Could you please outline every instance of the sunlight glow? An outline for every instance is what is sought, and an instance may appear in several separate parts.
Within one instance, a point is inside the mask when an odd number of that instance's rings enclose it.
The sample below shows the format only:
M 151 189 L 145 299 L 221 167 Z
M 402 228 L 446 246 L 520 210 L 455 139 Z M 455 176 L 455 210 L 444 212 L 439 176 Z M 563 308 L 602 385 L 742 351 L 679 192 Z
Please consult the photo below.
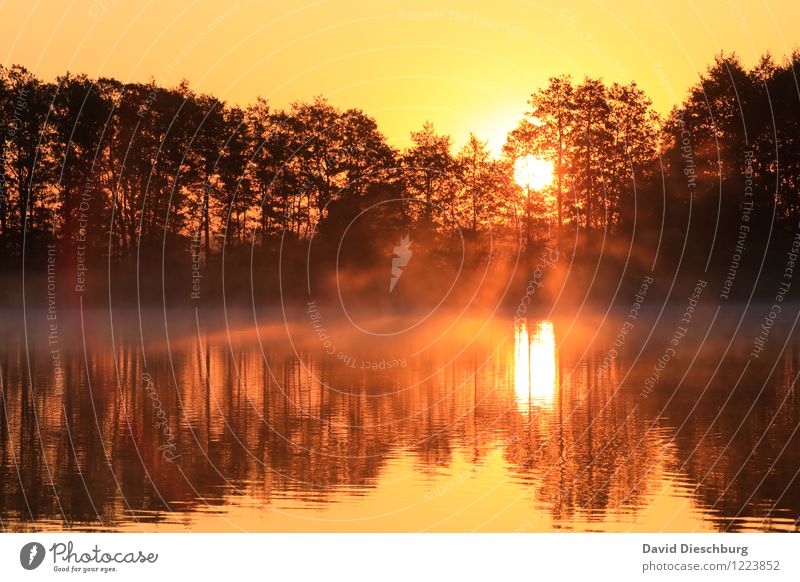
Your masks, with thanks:
M 542 321 L 533 325 L 530 334 L 527 323 L 521 322 L 515 328 L 515 345 L 514 388 L 518 406 L 521 411 L 526 412 L 532 407 L 543 407 L 548 408 L 552 406 L 557 387 L 557 367 L 554 329 L 552 321 Z
M 543 158 L 532 155 L 528 155 L 519 158 L 515 161 L 514 168 L 514 178 L 517 184 L 523 188 L 529 188 L 533 190 L 539 190 L 551 183 L 553 179 L 554 168 L 551 162 Z

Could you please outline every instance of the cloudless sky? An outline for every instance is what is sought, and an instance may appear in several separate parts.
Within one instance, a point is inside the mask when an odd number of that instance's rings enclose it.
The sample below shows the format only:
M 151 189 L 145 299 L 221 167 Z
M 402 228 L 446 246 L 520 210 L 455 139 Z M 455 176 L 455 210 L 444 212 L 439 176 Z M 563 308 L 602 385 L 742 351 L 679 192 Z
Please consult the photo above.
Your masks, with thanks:
M 498 148 L 525 111 L 527 96 L 554 74 L 601 76 L 610 82 L 635 80 L 649 94 L 660 113 L 670 110 L 720 50 L 736 51 L 748 67 L 766 50 L 780 61 L 800 43 L 800 4 L 797 0 L 759 1 L 614 0 L 559 2 L 517 0 L 369 2 L 340 1 L 116 0 L 0 0 L 0 63 L 20 63 L 48 80 L 67 70 L 129 81 L 145 81 L 151 77 L 170 86 L 186 78 L 197 91 L 210 92 L 226 101 L 245 105 L 261 95 L 278 107 L 323 94 L 339 107 L 358 107 L 375 117 L 392 144 L 405 147 L 410 132 L 427 120 L 462 144 L 470 130 Z

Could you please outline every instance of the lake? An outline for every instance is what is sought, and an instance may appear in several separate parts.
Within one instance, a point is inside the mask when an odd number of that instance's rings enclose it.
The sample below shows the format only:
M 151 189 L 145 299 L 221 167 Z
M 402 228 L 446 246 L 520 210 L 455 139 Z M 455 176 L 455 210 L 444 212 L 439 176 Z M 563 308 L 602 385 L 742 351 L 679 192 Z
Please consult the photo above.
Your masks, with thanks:
M 797 531 L 800 512 L 800 403 L 795 388 L 800 358 L 796 308 L 776 322 L 759 353 L 752 355 L 766 314 L 762 306 L 699 310 L 682 323 L 683 308 L 648 311 L 515 318 L 507 315 L 443 314 L 415 319 L 387 314 L 335 314 L 325 306 L 313 304 L 290 313 L 86 311 L 48 319 L 46 311 L 4 315 L 0 331 L 2 398 L 0 410 L 0 524 L 4 530 L 334 532 L 357 531 L 539 532 L 554 531 Z

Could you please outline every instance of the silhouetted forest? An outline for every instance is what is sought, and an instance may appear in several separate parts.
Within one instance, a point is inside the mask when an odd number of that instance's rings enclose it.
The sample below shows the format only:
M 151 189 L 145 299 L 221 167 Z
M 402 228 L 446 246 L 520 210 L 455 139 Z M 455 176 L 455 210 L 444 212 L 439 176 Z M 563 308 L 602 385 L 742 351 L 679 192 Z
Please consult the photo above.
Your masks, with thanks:
M 326 282 L 338 272 L 367 273 L 381 264 L 380 283 L 362 283 L 362 291 L 383 290 L 398 232 L 409 234 L 426 257 L 419 281 L 434 287 L 450 273 L 468 278 L 490 265 L 494 280 L 508 279 L 517 299 L 542 248 L 557 245 L 561 254 L 558 287 L 602 299 L 619 285 L 638 285 L 643 272 L 694 282 L 700 275 L 715 283 L 731 301 L 773 291 L 770 277 L 782 273 L 798 228 L 800 153 L 800 52 L 778 64 L 766 55 L 750 70 L 734 55 L 720 54 L 668 116 L 659 116 L 637 83 L 608 85 L 602 79 L 558 77 L 530 94 L 528 114 L 511 133 L 499 158 L 474 134 L 460 150 L 429 123 L 411 134 L 411 145 L 402 151 L 390 146 L 374 120 L 362 110 L 340 110 L 322 98 L 278 110 L 262 99 L 243 108 L 194 91 L 186 81 L 175 87 L 66 74 L 50 83 L 21 67 L 0 68 L 0 244 L 4 282 L 0 299 L 5 305 L 20 305 L 23 273 L 39 304 L 57 287 L 60 301 L 124 299 L 185 301 L 258 297 L 269 303 L 313 281 Z M 514 160 L 527 153 L 542 156 L 555 164 L 553 183 L 529 199 L 514 179 Z M 501 296 L 506 286 L 496 283 L 489 292 Z

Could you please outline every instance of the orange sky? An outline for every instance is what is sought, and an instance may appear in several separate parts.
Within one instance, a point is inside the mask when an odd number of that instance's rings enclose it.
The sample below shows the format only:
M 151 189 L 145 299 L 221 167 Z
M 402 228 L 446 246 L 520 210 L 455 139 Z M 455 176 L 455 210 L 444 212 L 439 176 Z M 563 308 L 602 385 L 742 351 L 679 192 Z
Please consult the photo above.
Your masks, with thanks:
M 462 143 L 470 129 L 497 148 L 524 112 L 527 95 L 554 74 L 603 76 L 610 81 L 636 80 L 651 96 L 660 112 L 668 110 L 720 49 L 737 51 L 748 66 L 767 49 L 779 58 L 800 44 L 800 3 L 795 0 L 763 2 L 737 0 L 693 1 L 677 0 L 637 2 L 610 0 L 558 3 L 535 0 L 363 2 L 304 0 L 290 3 L 250 0 L 73 0 L 13 0 L 0 3 L 0 63 L 21 63 L 49 80 L 66 69 L 138 82 L 153 76 L 161 83 L 173 84 L 186 77 L 197 90 L 211 92 L 225 100 L 245 104 L 261 94 L 277 106 L 322 94 L 341 107 L 360 107 L 376 118 L 393 145 L 405 146 L 409 134 L 427 119 Z

